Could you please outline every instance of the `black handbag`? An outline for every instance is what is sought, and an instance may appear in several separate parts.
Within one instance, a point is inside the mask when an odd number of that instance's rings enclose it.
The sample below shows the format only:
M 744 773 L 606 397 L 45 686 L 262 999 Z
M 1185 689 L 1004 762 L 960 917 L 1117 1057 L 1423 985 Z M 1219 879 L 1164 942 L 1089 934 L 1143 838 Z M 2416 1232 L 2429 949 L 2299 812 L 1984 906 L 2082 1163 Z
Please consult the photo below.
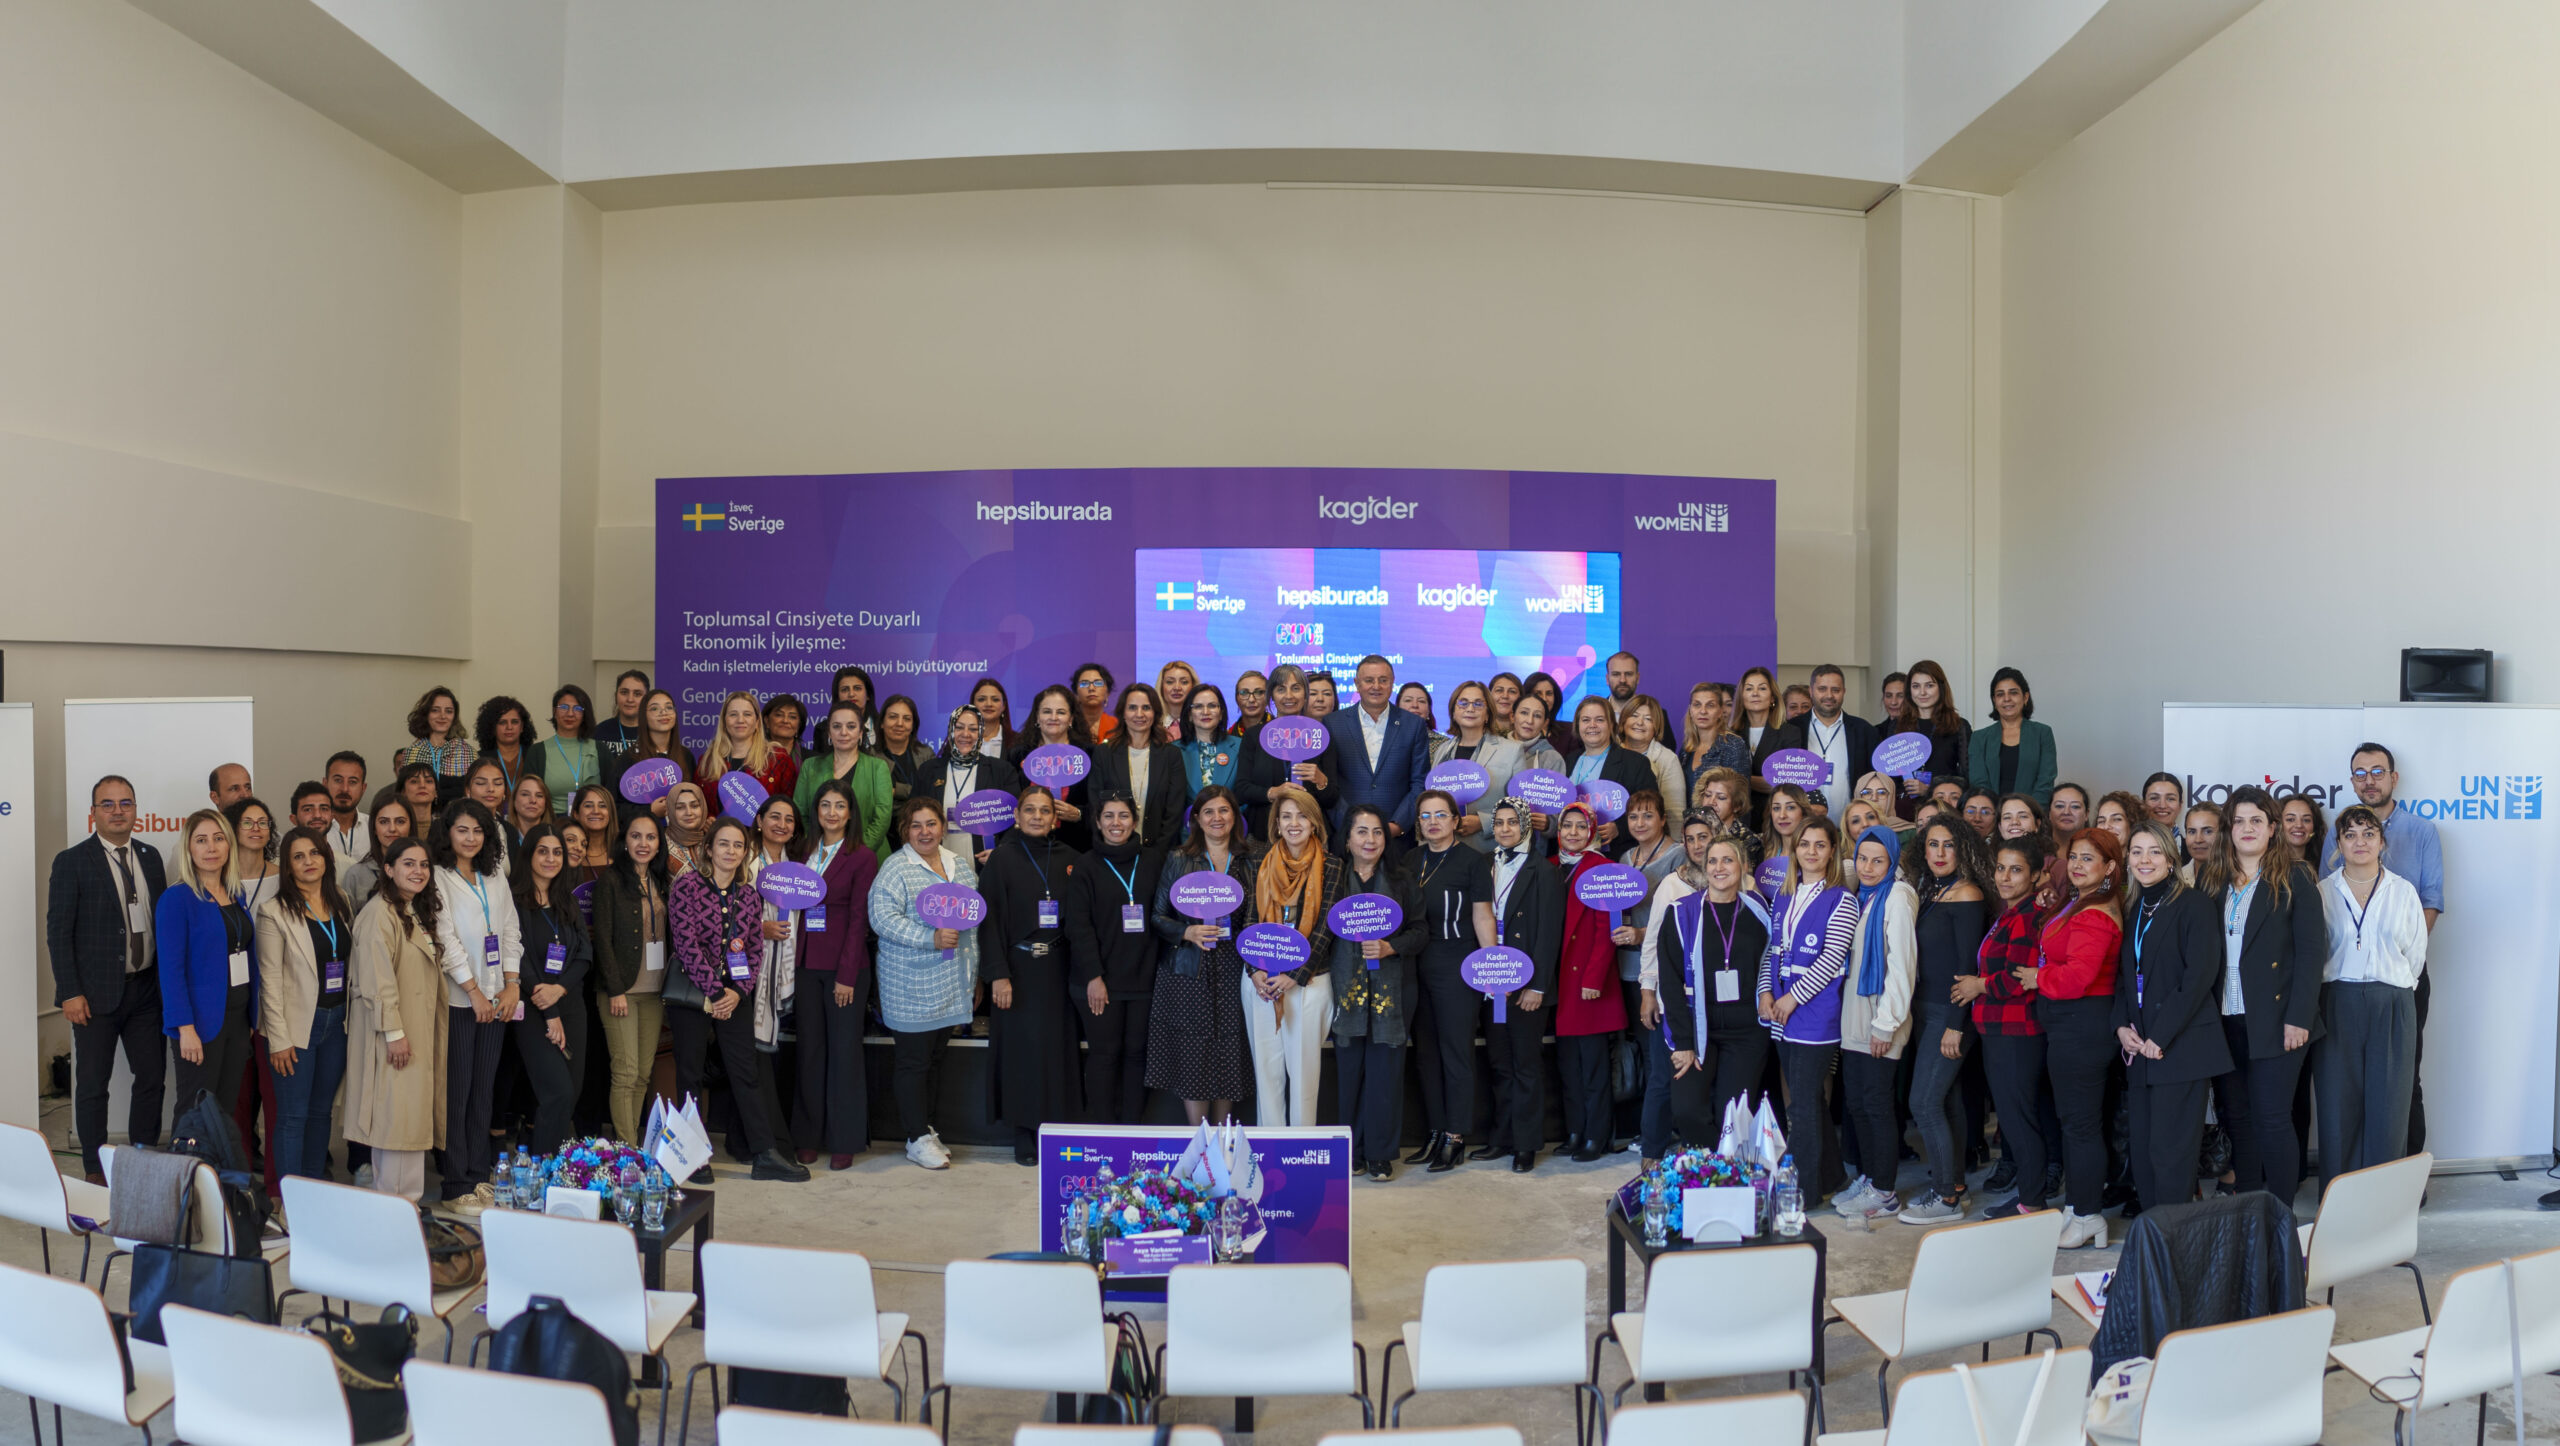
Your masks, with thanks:
M 165 1345 L 160 1317 L 163 1306 L 175 1304 L 267 1325 L 278 1324 L 271 1268 L 264 1258 L 244 1258 L 175 1246 L 145 1243 L 132 1252 L 130 1295 L 133 1320 L 130 1333 L 134 1338 Z
M 394 1305 L 384 1309 L 379 1320 L 371 1324 L 324 1312 L 305 1321 L 304 1330 L 318 1337 L 330 1348 L 347 1404 L 354 1442 L 365 1443 L 390 1439 L 405 1432 L 408 1422 L 401 1372 L 415 1353 L 416 1323 L 406 1306 Z
M 556 1296 L 532 1296 L 525 1309 L 494 1334 L 488 1363 L 493 1371 L 592 1385 L 603 1396 L 617 1446 L 636 1446 L 639 1430 L 639 1402 L 627 1357 L 616 1344 L 578 1317 Z
M 1611 1092 L 1614 1102 L 1624 1102 L 1636 1098 L 1643 1090 L 1643 1062 L 1638 1051 L 1643 1047 L 1639 1042 L 1618 1036 L 1610 1041 Z

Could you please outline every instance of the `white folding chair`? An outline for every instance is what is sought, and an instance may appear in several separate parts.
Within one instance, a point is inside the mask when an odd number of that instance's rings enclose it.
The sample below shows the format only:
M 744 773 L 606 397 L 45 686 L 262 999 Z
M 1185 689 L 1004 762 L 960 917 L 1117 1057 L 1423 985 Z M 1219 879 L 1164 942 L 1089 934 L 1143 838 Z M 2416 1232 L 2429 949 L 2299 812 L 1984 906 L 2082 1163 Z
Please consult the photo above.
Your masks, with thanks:
M 492 1334 L 523 1312 L 532 1296 L 552 1296 L 626 1352 L 658 1360 L 661 1403 L 659 1439 L 663 1444 L 672 1371 L 663 1348 L 697 1302 L 693 1293 L 645 1290 L 633 1234 L 623 1225 L 495 1209 L 480 1216 L 486 1265 L 486 1321 Z M 473 1343 L 474 1364 L 489 1334 Z
M 688 1371 L 679 1432 L 680 1446 L 689 1432 L 695 1375 L 713 1369 L 713 1405 L 716 1416 L 720 1402 L 718 1368 L 724 1366 L 880 1381 L 892 1392 L 895 1420 L 905 1420 L 903 1382 L 889 1373 L 909 1338 L 916 1343 L 924 1369 L 923 1385 L 930 1386 L 930 1363 L 924 1336 L 908 1328 L 907 1314 L 877 1312 L 871 1266 L 866 1257 L 855 1253 L 713 1241 L 705 1244 L 697 1261 L 705 1308 L 703 1359 Z
M 177 1396 L 174 1423 L 178 1437 L 192 1446 L 352 1446 L 352 1426 L 333 1355 L 317 1336 L 170 1304 L 160 1313 Z
M 1399 1446 L 1414 1442 L 1421 1446 L 1524 1446 L 1524 1438 L 1518 1427 L 1507 1424 L 1483 1425 L 1416 1429 L 1408 1431 L 1382 1432 L 1375 1431 L 1330 1433 L 1320 1438 L 1316 1446 L 1360 1446 L 1365 1443 L 1383 1446 L 1391 1442 Z M 1018 1437 L 1015 1446 L 1023 1446 Z
M 1146 1446 L 1155 1439 L 1155 1425 L 1061 1425 L 1041 1423 L 1024 1423 L 1015 1432 L 1013 1446 Z M 1169 1436 L 1170 1446 L 1219 1446 L 1223 1439 L 1215 1428 L 1198 1425 L 1173 1426 Z
M 281 1186 L 293 1232 L 292 1285 L 278 1299 L 306 1293 L 372 1307 L 405 1306 L 414 1316 L 442 1321 L 446 1335 L 444 1360 L 451 1361 L 456 1332 L 455 1315 L 482 1290 L 480 1285 L 439 1291 L 434 1288 L 423 1229 L 415 1207 L 399 1197 L 304 1177 L 285 1177 Z
M 2157 1349 L 2138 1431 L 2139 1446 L 2315 1446 L 2322 1436 L 2324 1370 L 2335 1320 L 2335 1311 L 2323 1306 L 2169 1334 Z
M 2509 1388 L 2518 1353 L 2525 1378 L 2560 1370 L 2560 1248 L 2475 1267 L 2452 1276 L 2440 1302 L 2445 1313 L 2430 1325 L 2366 1341 L 2332 1344 L 2328 1357 L 2395 1407 L 2395 1441 L 2414 1440 L 2417 1416 L 2468 1397 L 2479 1397 L 2480 1432 L 2484 1433 L 2489 1393 Z M 2513 1308 L 2522 1326 L 2520 1335 L 2510 1324 L 2509 1269 L 2516 1281 Z
M 927 1385 L 921 1419 L 931 1424 L 933 1395 L 943 1396 L 942 1435 L 948 1441 L 954 1385 L 1078 1395 L 1108 1395 L 1119 1330 L 1103 1319 L 1099 1279 L 1088 1266 L 1064 1262 L 971 1260 L 950 1262 L 945 1273 L 944 1362 L 941 1382 Z
M 2415 1282 L 2423 1320 L 2432 1322 L 2422 1274 L 2415 1262 L 2419 1213 L 2431 1172 L 2433 1156 L 2425 1152 L 2337 1176 L 2322 1193 L 2317 1219 L 2298 1227 L 2299 1241 L 2306 1254 L 2306 1292 L 2326 1289 L 2328 1303 L 2334 1304 L 2334 1289 L 2339 1283 L 2394 1267 L 2408 1269 Z
M 51 1146 L 40 1132 L 16 1125 L 0 1125 L 0 1217 L 38 1227 L 44 1270 L 51 1273 L 50 1234 L 62 1232 L 83 1242 L 80 1279 L 86 1281 L 92 1239 L 106 1224 L 109 1197 L 106 1188 L 63 1175 L 56 1166 Z M 84 1228 L 75 1217 L 92 1222 L 95 1228 Z
M 2063 1224 L 2061 1211 L 2048 1209 L 2026 1215 L 1978 1222 L 1932 1231 L 1919 1244 L 1906 1290 L 1831 1299 L 1832 1316 L 1823 1326 L 1845 1322 L 1883 1356 L 1877 1371 L 1879 1397 L 1889 1423 L 1893 1409 L 1886 1385 L 1888 1369 L 1903 1358 L 1979 1343 L 1987 1363 L 1993 1339 L 2023 1333 L 2029 1348 L 2038 1333 L 2060 1339 L 2052 1327 L 2052 1269 Z
M 596 1388 L 581 1382 L 561 1381 L 413 1360 L 404 1367 L 403 1380 L 415 1446 L 613 1446 L 614 1436 L 606 1402 Z M 491 1422 L 504 1422 L 504 1430 L 493 1439 Z
M 882 1423 L 733 1406 L 722 1409 L 716 1417 L 717 1446 L 939 1446 L 940 1438 L 926 1425 Z
M 1617 1313 L 1593 1345 L 1591 1381 L 1598 1387 L 1602 1345 L 1616 1340 L 1628 1362 L 1631 1377 L 1610 1398 L 1613 1411 L 1629 1388 L 1783 1371 L 1795 1387 L 1799 1373 L 1811 1381 L 1818 1417 L 1821 1379 L 1813 1369 L 1812 1331 L 1818 1259 L 1812 1246 L 1802 1244 L 1730 1250 L 1670 1252 L 1657 1257 L 1648 1272 L 1643 1311 Z
M 1350 1396 L 1362 1405 L 1364 1425 L 1375 1425 L 1375 1409 L 1368 1393 L 1365 1348 L 1352 1337 L 1352 1289 L 1348 1271 L 1338 1264 L 1180 1266 L 1168 1279 L 1166 1341 L 1158 1352 L 1162 1385 L 1159 1401 L 1175 1397 Z
M 40 1400 L 54 1404 L 56 1443 L 63 1441 L 62 1408 L 139 1428 L 147 1445 L 153 1439 L 148 1422 L 170 1403 L 174 1389 L 166 1348 L 139 1339 L 128 1342 L 134 1384 L 125 1386 L 125 1362 L 103 1300 L 83 1284 L 0 1265 L 0 1387 L 28 1396 L 32 1438 L 42 1446 L 36 1403 Z
M 219 1176 L 210 1164 L 196 1166 L 191 1193 L 192 1230 L 189 1248 L 225 1254 L 233 1254 L 234 1242 L 229 1214 L 222 1197 Z M 117 1258 L 130 1255 L 140 1241 L 110 1235 L 114 1248 L 100 1265 L 99 1292 L 106 1294 L 111 1266 Z M 261 1254 L 271 1265 L 286 1258 L 291 1243 L 282 1236 L 262 1242 Z M 101 1146 L 102 1172 L 112 1185 L 119 1147 Z
M 1889 1426 L 1880 1430 L 1821 1434 L 1815 1446 L 1977 1446 L 1984 1440 L 2021 1446 L 2082 1446 L 2091 1357 L 2086 1347 L 2054 1352 L 2047 1372 L 2043 1353 L 1968 1368 L 1983 1413 L 1978 1428 L 1963 1380 L 1954 1368 L 1912 1374 L 1903 1381 Z
M 1439 1265 L 1426 1272 L 1420 1320 L 1405 1323 L 1399 1339 L 1390 1341 L 1382 1361 L 1381 1396 L 1391 1389 L 1392 1362 L 1399 1345 L 1407 1352 L 1413 1385 L 1389 1409 L 1390 1428 L 1400 1428 L 1401 1406 L 1418 1392 L 1568 1385 L 1576 1392 L 1577 1441 L 1586 1439 L 1589 1428 L 1581 1398 L 1587 1394 L 1593 1418 L 1601 1413 L 1601 1394 L 1585 1373 L 1587 1265 L 1577 1258 Z
M 1610 1446 L 1696 1446 L 1704 1441 L 1722 1446 L 1799 1446 L 1806 1439 L 1807 1401 L 1802 1392 L 1790 1391 L 1770 1394 L 1629 1406 L 1611 1412 L 1607 1437 Z

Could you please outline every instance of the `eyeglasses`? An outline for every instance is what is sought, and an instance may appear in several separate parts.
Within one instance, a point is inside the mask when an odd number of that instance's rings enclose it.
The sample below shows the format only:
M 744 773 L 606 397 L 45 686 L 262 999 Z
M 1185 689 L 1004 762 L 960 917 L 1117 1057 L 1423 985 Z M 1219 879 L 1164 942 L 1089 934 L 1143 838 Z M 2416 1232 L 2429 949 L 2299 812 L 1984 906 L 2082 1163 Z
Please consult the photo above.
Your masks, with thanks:
M 2387 777 L 2391 770 L 2381 766 L 2364 768 L 2355 768 L 2350 771 L 2350 779 L 2361 780 L 2371 779 L 2377 781 Z
M 1108 686 L 1101 680 L 1097 679 L 1079 680 L 1074 686 L 1079 691 L 1090 689 L 1103 689 Z

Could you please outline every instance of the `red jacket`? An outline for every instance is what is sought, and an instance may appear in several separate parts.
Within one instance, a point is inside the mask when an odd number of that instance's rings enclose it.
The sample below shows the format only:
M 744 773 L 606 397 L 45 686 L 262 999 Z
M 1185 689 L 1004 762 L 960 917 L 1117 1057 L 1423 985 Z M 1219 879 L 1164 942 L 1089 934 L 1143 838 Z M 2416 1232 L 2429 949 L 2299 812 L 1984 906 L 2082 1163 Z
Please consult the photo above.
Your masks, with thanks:
M 793 794 L 799 770 L 798 763 L 778 748 L 768 749 L 767 763 L 764 770 L 754 775 L 766 789 L 768 794 L 789 798 Z M 705 791 L 715 815 L 723 810 L 723 804 L 717 791 L 717 779 L 710 774 L 711 752 L 706 751 L 697 767 L 693 781 Z
M 1586 851 L 1572 868 L 1563 872 L 1566 906 L 1555 993 L 1555 1031 L 1559 1037 L 1613 1033 L 1624 1029 L 1627 1022 L 1607 913 L 1587 907 L 1573 896 L 1573 884 L 1580 874 L 1609 861 L 1595 851 Z M 1586 988 L 1599 990 L 1598 999 L 1582 999 L 1581 992 Z
M 2071 907 L 2046 926 L 2039 936 L 2036 993 L 2054 1000 L 2113 997 L 2122 941 L 2122 924 L 2101 908 Z

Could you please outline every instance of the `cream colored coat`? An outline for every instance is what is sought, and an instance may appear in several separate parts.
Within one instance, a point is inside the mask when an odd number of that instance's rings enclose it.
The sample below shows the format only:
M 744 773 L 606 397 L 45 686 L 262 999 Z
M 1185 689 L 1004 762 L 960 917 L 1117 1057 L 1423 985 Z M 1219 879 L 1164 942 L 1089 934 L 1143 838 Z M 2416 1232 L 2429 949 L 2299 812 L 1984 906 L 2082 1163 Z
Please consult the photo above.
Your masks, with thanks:
M 446 982 L 433 938 L 422 928 L 404 934 L 387 889 L 366 906 L 355 922 L 347 1026 L 349 1049 L 343 1119 L 346 1138 L 388 1151 L 417 1151 L 444 1146 Z M 411 1049 L 409 1064 L 396 1069 L 390 1061 L 389 1044 L 393 1036 L 405 1037 Z

